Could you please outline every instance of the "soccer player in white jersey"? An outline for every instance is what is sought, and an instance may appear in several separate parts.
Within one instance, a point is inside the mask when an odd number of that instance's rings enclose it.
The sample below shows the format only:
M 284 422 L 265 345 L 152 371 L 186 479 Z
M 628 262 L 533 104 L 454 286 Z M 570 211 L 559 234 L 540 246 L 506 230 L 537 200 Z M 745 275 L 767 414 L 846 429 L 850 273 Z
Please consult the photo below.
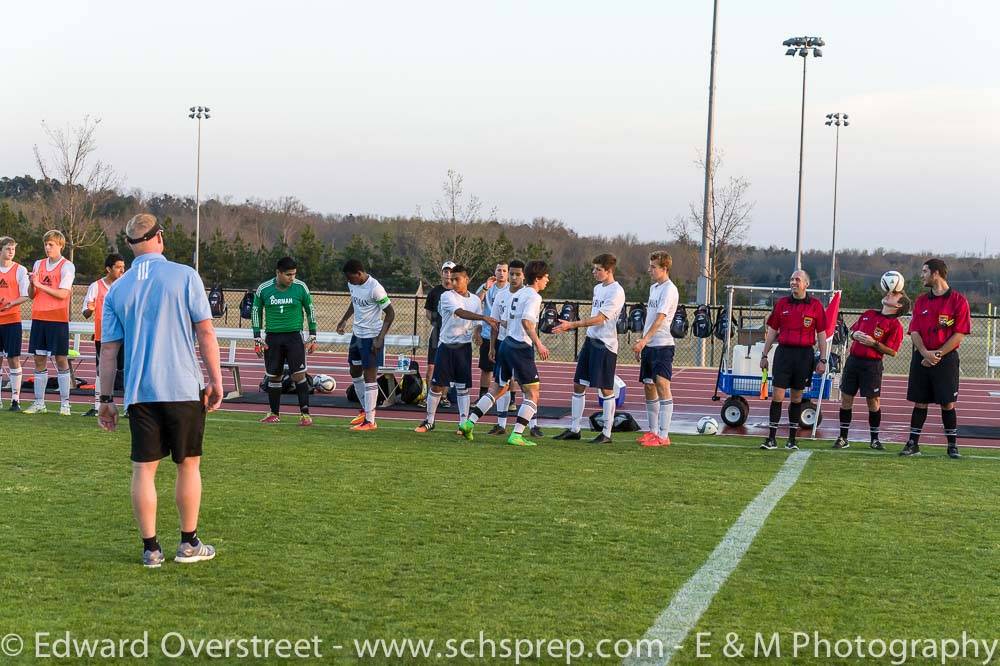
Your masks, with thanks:
M 438 309 L 441 319 L 440 337 L 435 356 L 434 373 L 431 379 L 431 389 L 426 400 L 427 410 L 425 419 L 414 431 L 422 434 L 433 430 L 436 410 L 448 386 L 456 388 L 459 410 L 459 424 L 467 419 L 470 407 L 469 388 L 472 383 L 472 331 L 475 321 L 485 322 L 498 327 L 498 322 L 490 316 L 482 314 L 482 304 L 478 296 L 468 290 L 469 274 L 463 265 L 456 265 L 451 270 L 452 289 L 442 294 Z
M 353 314 L 354 320 L 349 352 L 350 375 L 363 410 L 351 421 L 351 430 L 360 431 L 376 430 L 375 416 L 378 394 L 377 372 L 380 366 L 384 364 L 384 340 L 394 320 L 395 314 L 386 290 L 374 277 L 366 273 L 364 266 L 359 260 L 351 259 L 344 264 L 343 269 L 351 296 L 351 304 L 335 330 L 342 335 L 346 329 L 346 322 Z
M 22 348 L 22 334 L 21 304 L 29 300 L 28 293 L 29 277 L 27 269 L 14 261 L 17 244 L 12 237 L 1 237 L 0 242 L 0 367 L 6 358 L 11 390 L 11 404 L 9 411 L 20 412 L 20 391 L 23 373 L 20 359 Z
M 549 283 L 549 269 L 544 261 L 530 261 L 523 270 L 527 286 L 510 294 L 506 317 L 507 334 L 496 362 L 495 380 L 487 392 L 481 397 L 468 419 L 460 423 L 460 429 L 467 439 L 472 441 L 475 423 L 499 398 L 507 393 L 511 381 L 515 380 L 521 385 L 524 396 L 518 411 L 516 425 L 506 443 L 516 446 L 535 446 L 534 442 L 524 438 L 523 432 L 536 413 L 540 390 L 540 382 L 534 356 L 536 350 L 542 360 L 548 360 L 549 351 L 539 339 L 536 328 L 542 304 L 540 293 Z
M 480 324 L 474 328 L 474 341 L 479 345 L 479 354 L 478 367 L 480 371 L 480 380 L 478 397 L 482 397 L 487 391 L 493 376 L 495 361 L 489 356 L 492 327 L 485 324 Z M 502 261 L 496 264 L 493 276 L 479 287 L 476 292 L 483 303 L 483 313 L 491 314 L 494 303 L 499 296 L 509 291 L 510 285 L 508 280 L 509 272 L 509 265 L 507 261 Z
M 670 332 L 670 326 L 675 314 L 680 294 L 668 275 L 672 264 L 672 257 L 665 250 L 649 254 L 648 272 L 652 280 L 647 304 L 643 334 L 632 347 L 640 364 L 640 377 L 645 393 L 648 429 L 637 441 L 645 447 L 669 446 L 669 429 L 673 412 L 673 403 L 671 389 L 672 369 L 675 347 L 675 342 Z
M 597 444 L 610 443 L 615 410 L 613 394 L 614 381 L 619 343 L 616 325 L 620 313 L 625 304 L 625 292 L 614 276 L 618 258 L 611 254 L 600 254 L 592 260 L 592 274 L 597 283 L 594 288 L 591 315 L 588 319 L 575 321 L 563 321 L 553 328 L 553 333 L 562 333 L 578 327 L 587 329 L 584 345 L 580 351 L 574 378 L 574 392 L 571 404 L 572 425 L 554 438 L 561 440 L 579 440 L 588 386 L 597 389 L 603 398 L 604 430 L 590 442 Z

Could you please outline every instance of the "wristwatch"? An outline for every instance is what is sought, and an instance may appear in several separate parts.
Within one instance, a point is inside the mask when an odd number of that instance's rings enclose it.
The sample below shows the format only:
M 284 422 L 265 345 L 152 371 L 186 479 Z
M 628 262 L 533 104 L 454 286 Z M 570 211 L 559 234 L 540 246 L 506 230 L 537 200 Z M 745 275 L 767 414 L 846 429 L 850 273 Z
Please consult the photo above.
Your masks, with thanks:
M 99 402 L 102 404 L 114 404 L 113 395 L 99 395 Z

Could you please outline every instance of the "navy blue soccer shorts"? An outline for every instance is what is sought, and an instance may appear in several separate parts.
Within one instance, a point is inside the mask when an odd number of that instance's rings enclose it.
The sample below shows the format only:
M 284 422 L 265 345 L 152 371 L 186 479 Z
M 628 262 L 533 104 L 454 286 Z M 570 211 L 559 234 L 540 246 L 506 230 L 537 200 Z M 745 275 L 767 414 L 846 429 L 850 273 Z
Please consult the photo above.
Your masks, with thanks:
M 574 376 L 574 383 L 595 388 L 613 390 L 617 358 L 617 354 L 610 352 L 604 343 L 587 337 L 583 346 L 580 351 Z
M 534 346 L 509 339 L 505 339 L 497 358 L 496 379 L 499 386 L 506 386 L 512 379 L 522 386 L 537 383 L 539 379 L 535 358 Z
M 69 351 L 69 326 L 67 322 L 33 321 L 29 337 L 29 353 L 38 356 L 67 356 Z
M 437 349 L 434 361 L 434 370 L 431 383 L 437 386 L 449 386 L 458 389 L 469 388 L 472 384 L 472 342 L 466 343 L 451 344 L 441 343 Z
M 352 336 L 349 348 L 348 360 L 350 365 L 354 367 L 369 368 L 377 368 L 384 365 L 384 346 L 378 350 L 378 354 L 374 354 L 372 345 L 374 338 L 359 338 Z
M 675 346 L 670 346 L 643 347 L 640 358 L 640 381 L 645 384 L 654 384 L 657 377 L 662 377 L 668 380 L 672 380 L 672 368 L 675 350 Z
M 21 356 L 22 346 L 22 325 L 19 321 L 15 323 L 0 325 L 0 357 L 15 358 Z

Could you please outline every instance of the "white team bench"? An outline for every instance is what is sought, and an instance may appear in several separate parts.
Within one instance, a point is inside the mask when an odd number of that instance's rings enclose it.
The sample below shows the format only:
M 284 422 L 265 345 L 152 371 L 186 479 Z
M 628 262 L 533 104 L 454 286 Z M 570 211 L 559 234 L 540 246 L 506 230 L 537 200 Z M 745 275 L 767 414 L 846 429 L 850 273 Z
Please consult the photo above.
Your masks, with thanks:
M 988 369 L 993 370 L 1000 370 L 1000 356 L 988 356 L 987 361 L 987 365 Z M 1000 391 L 990 391 L 989 393 L 990 397 L 1000 397 Z
M 252 330 L 244 328 L 224 328 L 216 327 L 216 335 L 220 343 L 224 340 L 228 340 L 228 353 L 220 366 L 231 373 L 234 384 L 234 390 L 229 392 L 224 398 L 231 399 L 242 396 L 242 388 L 239 364 L 236 359 L 237 343 L 254 341 Z M 420 345 L 420 337 L 416 335 L 387 335 L 385 339 L 385 349 L 418 349 Z M 344 334 L 320 332 L 317 336 L 317 345 L 349 345 L 352 335 Z M 378 368 L 378 375 L 402 375 L 417 374 L 416 370 L 402 369 L 396 366 L 382 366 Z M 348 372 L 350 368 L 346 366 L 319 366 L 310 364 L 311 370 Z M 388 402 L 394 397 L 395 389 L 390 394 L 384 397 Z

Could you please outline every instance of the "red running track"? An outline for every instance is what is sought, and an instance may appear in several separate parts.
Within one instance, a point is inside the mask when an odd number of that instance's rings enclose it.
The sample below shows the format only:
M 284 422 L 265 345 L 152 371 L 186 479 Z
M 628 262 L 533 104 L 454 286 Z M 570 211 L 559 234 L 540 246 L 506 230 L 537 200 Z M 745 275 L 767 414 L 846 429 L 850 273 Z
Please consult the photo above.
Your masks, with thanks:
M 680 368 L 675 370 L 672 385 L 675 406 L 671 432 L 695 433 L 697 420 L 706 415 L 715 417 L 723 427 L 722 434 L 766 436 L 769 403 L 748 395 L 750 415 L 745 425 L 738 428 L 723 426 L 720 414 L 722 402 L 712 402 L 716 370 L 708 368 Z M 962 379 L 958 410 L 959 424 L 1000 427 L 1000 397 L 990 397 L 990 391 L 1000 391 L 1000 381 L 983 379 Z M 908 434 L 912 405 L 905 400 L 906 377 L 886 376 L 883 381 L 881 439 L 886 442 L 904 442 Z M 541 405 L 569 405 L 575 364 L 567 362 L 541 362 L 539 367 L 542 382 Z M 314 373 L 324 372 L 336 378 L 339 392 L 350 384 L 345 353 L 318 352 L 307 359 Z M 620 366 L 617 373 L 628 385 L 624 410 L 630 412 L 645 427 L 645 403 L 636 365 Z M 253 391 L 263 378 L 263 364 L 251 350 L 238 350 L 237 354 L 244 391 Z M 868 442 L 867 410 L 863 399 L 857 398 L 854 407 L 854 418 L 850 434 L 851 441 Z M 824 419 L 816 434 L 820 439 L 834 439 L 838 434 L 838 403 L 823 403 Z M 932 405 L 920 444 L 945 444 L 945 439 L 939 413 Z M 382 418 L 418 421 L 419 417 L 413 413 L 389 408 L 379 410 Z M 354 416 L 356 410 L 335 408 L 312 408 L 315 415 Z M 959 443 L 963 446 L 1000 447 L 1000 441 L 963 438 Z M 262 412 L 265 407 L 257 405 L 235 404 L 226 406 L 231 411 Z M 77 373 L 84 378 L 92 378 L 94 369 L 91 362 L 83 361 Z M 599 409 L 593 392 L 588 392 L 587 414 Z M 541 421 L 551 427 L 567 425 L 570 420 L 566 418 Z M 80 352 L 85 355 L 94 354 L 90 343 L 84 343 Z M 223 371 L 227 391 L 233 388 L 231 376 Z M 87 403 L 91 400 L 75 395 L 72 402 Z M 346 369 L 338 371 L 323 370 L 323 366 L 336 366 Z M 454 419 L 454 414 L 444 413 L 441 420 Z M 487 417 L 483 423 L 494 423 L 493 417 Z M 396 358 L 390 354 L 386 361 L 392 363 Z M 474 369 L 474 377 L 478 378 L 478 369 Z M 778 435 L 788 432 L 784 427 Z

